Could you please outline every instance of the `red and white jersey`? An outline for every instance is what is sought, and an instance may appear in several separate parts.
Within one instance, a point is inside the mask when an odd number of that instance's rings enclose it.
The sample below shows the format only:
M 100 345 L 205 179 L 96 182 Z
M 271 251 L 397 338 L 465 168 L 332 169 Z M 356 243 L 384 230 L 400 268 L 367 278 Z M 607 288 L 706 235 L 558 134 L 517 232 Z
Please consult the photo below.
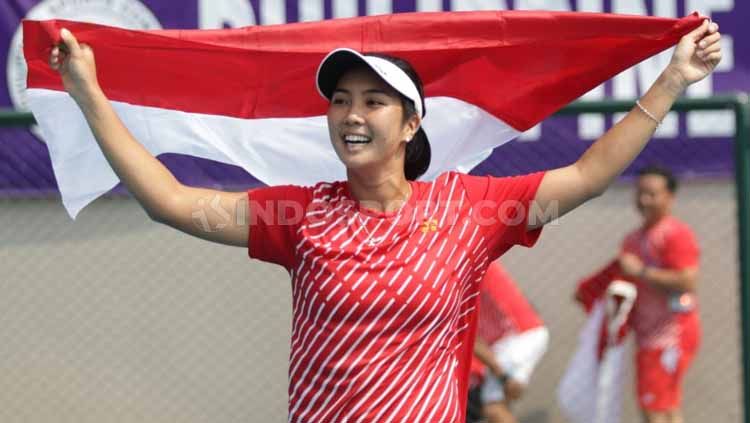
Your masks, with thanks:
M 480 298 L 478 328 L 477 334 L 487 343 L 491 344 L 509 335 L 520 333 L 543 326 L 542 320 L 515 283 L 499 262 L 495 260 L 489 267 L 480 287 Z
M 519 334 L 532 329 L 542 327 L 544 323 L 500 262 L 496 260 L 490 264 L 480 285 L 480 294 L 478 308 L 477 336 L 490 345 L 515 334 Z M 470 374 L 470 384 L 473 386 L 480 382 L 485 372 L 485 367 L 477 358 L 473 356 Z
M 507 178 L 477 177 L 450 172 L 431 182 L 411 182 L 412 196 L 396 213 L 380 213 L 361 207 L 349 194 L 346 182 L 322 183 L 312 187 L 282 186 L 249 190 L 250 210 L 249 254 L 253 257 L 287 267 L 292 277 L 293 317 L 289 377 L 289 422 L 354 421 L 460 422 L 464 420 L 469 366 L 472 354 L 479 284 L 489 264 L 516 243 L 531 246 L 541 231 L 526 231 L 529 206 L 543 177 L 543 173 Z
M 648 283 L 639 282 L 637 298 L 631 315 L 631 325 L 636 334 L 637 342 L 640 348 L 665 348 L 679 344 L 679 338 L 684 331 L 692 331 L 697 329 L 685 327 L 688 322 L 692 325 L 697 324 L 697 300 L 693 294 L 684 294 L 679 300 L 692 303 L 692 311 L 675 313 L 670 306 L 670 294 Z M 686 224 L 671 216 L 666 216 L 650 228 L 640 228 L 627 235 L 623 243 L 622 251 L 637 255 L 647 266 L 678 270 L 698 265 L 699 257 L 699 249 L 692 231 Z

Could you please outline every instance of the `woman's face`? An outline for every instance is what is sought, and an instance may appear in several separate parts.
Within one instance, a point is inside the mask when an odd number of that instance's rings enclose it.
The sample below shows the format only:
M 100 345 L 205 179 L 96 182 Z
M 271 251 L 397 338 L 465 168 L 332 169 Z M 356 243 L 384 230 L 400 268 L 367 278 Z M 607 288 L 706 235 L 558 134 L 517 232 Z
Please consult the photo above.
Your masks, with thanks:
M 405 121 L 403 107 L 400 95 L 383 81 L 372 71 L 364 67 L 351 70 L 341 77 L 334 92 L 329 106 L 327 115 L 330 138 L 337 155 L 349 170 L 358 170 L 378 166 L 399 166 L 403 169 L 406 140 L 411 138 L 418 128 L 419 119 L 414 116 Z
M 674 198 L 674 194 L 668 190 L 668 186 L 667 179 L 661 175 L 651 174 L 645 174 L 638 178 L 636 186 L 636 206 L 646 222 L 651 223 L 670 213 Z

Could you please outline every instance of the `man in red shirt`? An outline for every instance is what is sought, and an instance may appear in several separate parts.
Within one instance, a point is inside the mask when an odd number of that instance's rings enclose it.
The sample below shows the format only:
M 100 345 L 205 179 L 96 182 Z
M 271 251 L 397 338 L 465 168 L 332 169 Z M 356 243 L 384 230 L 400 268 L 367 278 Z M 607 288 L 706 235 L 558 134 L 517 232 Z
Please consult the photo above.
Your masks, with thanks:
M 694 235 L 690 228 L 671 214 L 677 187 L 676 179 L 669 170 L 654 166 L 641 169 L 637 182 L 636 206 L 643 218 L 642 225 L 625 237 L 618 259 L 619 271 L 627 278 L 636 282 L 638 290 L 636 301 L 630 317 L 630 326 L 635 332 L 637 344 L 637 389 L 639 405 L 648 423 L 679 423 L 683 421 L 680 409 L 682 379 L 698 348 L 700 337 L 700 329 L 697 300 L 695 295 L 699 265 L 699 249 Z
M 511 403 L 520 398 L 529 381 L 532 372 L 547 349 L 549 334 L 543 322 L 509 275 L 497 260 L 489 266 L 480 288 L 478 320 L 478 331 L 474 350 L 475 356 L 472 363 L 471 380 L 477 386 L 481 383 L 478 399 L 481 404 L 481 413 L 487 423 L 512 423 L 516 421 L 510 410 Z

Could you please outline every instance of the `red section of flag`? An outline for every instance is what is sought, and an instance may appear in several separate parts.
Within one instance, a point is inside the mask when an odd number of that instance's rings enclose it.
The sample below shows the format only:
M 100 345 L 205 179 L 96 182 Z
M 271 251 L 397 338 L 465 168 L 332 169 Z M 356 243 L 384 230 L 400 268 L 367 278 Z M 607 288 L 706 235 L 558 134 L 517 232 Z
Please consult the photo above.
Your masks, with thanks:
M 315 89 L 314 77 L 319 61 L 334 47 L 351 47 L 364 52 L 386 52 L 402 57 L 413 63 L 425 83 L 426 96 L 451 96 L 480 107 L 518 130 L 525 130 L 619 72 L 675 44 L 679 38 L 700 24 L 697 13 L 681 19 L 589 13 L 525 11 L 461 12 L 411 13 L 221 30 L 162 30 L 138 31 L 62 20 L 24 21 L 24 52 L 29 68 L 28 87 L 62 90 L 60 79 L 46 64 L 51 47 L 59 38 L 59 28 L 68 27 L 82 43 L 90 44 L 95 52 L 100 84 L 110 99 L 134 104 L 201 113 L 247 118 L 301 117 L 325 114 L 326 104 Z
M 603 298 L 609 285 L 613 280 L 620 279 L 624 279 L 619 266 L 617 259 L 614 259 L 601 269 L 595 273 L 579 281 L 576 291 L 576 298 L 589 314 L 596 300 Z

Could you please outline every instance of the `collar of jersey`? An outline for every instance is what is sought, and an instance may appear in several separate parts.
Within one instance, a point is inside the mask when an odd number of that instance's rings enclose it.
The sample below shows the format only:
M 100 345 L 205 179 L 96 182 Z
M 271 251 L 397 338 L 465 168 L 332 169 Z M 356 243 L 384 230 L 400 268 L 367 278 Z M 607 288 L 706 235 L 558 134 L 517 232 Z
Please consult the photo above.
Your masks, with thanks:
M 411 188 L 411 193 L 405 202 L 396 210 L 388 212 L 383 212 L 365 207 L 352 197 L 350 192 L 348 183 L 344 181 L 345 187 L 345 196 L 350 200 L 355 202 L 357 211 L 364 215 L 376 218 L 387 218 L 396 216 L 402 213 L 403 210 L 408 206 L 413 209 L 415 207 L 416 203 L 418 184 L 413 181 L 408 181 Z

